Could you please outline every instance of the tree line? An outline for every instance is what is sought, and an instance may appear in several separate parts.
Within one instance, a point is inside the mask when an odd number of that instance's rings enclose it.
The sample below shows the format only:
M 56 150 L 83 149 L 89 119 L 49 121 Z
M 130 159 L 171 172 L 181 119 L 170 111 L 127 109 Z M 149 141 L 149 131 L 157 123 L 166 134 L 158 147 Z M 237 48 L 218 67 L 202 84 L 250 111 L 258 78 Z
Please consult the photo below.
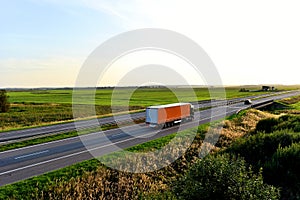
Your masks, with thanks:
M 8 102 L 9 96 L 7 94 L 6 90 L 2 90 L 4 89 L 0 90 L 0 112 L 5 113 L 3 112 L 8 112 L 10 107 L 10 105 L 9 100 Z

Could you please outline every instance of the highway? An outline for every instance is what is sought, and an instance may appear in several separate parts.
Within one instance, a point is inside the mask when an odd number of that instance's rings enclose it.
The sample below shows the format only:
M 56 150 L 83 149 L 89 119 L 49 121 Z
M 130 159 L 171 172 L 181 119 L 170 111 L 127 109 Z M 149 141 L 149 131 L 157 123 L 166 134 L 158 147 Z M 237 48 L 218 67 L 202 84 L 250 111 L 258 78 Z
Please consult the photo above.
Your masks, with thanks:
M 7 151 L 0 153 L 0 186 L 12 183 L 51 171 L 58 169 L 86 160 L 93 158 L 93 157 L 87 149 L 92 149 L 94 155 L 101 156 L 115 151 L 119 148 L 126 148 L 174 133 L 178 130 L 178 126 L 167 128 L 159 131 L 159 133 L 155 134 L 156 130 L 153 129 L 142 124 L 143 125 L 133 125 L 107 131 L 88 134 L 80 137 L 75 137 L 36 145 Z M 224 118 L 223 110 L 226 110 L 226 116 L 229 116 L 241 110 L 249 108 L 251 105 L 246 105 L 242 102 L 238 102 L 219 106 L 195 112 L 195 120 L 184 124 L 180 127 L 184 129 L 190 128 L 212 121 Z M 300 91 L 293 92 L 281 94 L 277 96 L 271 96 L 259 99 L 253 101 L 253 105 L 272 100 L 280 99 L 296 95 L 300 95 Z M 40 131 L 48 131 L 49 128 L 55 131 L 56 124 L 55 126 L 43 127 L 37 129 Z M 145 113 L 135 113 L 134 116 L 139 116 Z M 57 131 L 60 131 L 61 126 L 57 126 L 59 127 Z M 112 120 L 104 118 L 100 120 Z
M 74 122 L 67 122 L 69 123 L 58 124 L 33 128 L 26 129 L 13 131 L 5 132 L 0 133 L 0 142 L 3 142 L 15 140 L 23 138 L 27 138 L 40 135 L 45 135 L 55 133 L 59 133 L 68 132 L 76 130 Z M 94 128 L 95 126 L 90 126 L 96 124 L 96 126 L 107 124 L 110 124 L 115 122 L 115 121 L 114 117 L 108 117 L 104 118 L 96 119 L 83 120 L 76 122 L 79 129 L 81 129 Z M 132 119 L 138 119 L 142 117 L 144 117 L 144 112 L 140 113 L 135 113 L 131 114 Z M 121 121 L 122 120 L 127 120 L 129 119 L 124 118 L 128 116 L 119 115 L 121 116 L 116 116 L 117 119 Z
M 128 115 L 117 115 L 119 116 L 95 119 L 83 120 L 76 122 L 76 127 L 75 126 L 74 122 L 69 122 L 65 123 L 46 126 L 39 127 L 5 132 L 0 132 L 0 144 L 9 143 L 22 139 L 28 138 L 28 139 L 39 136 L 62 133 L 68 132 L 76 130 L 76 128 L 81 130 L 89 128 L 93 128 L 107 124 L 113 124 L 117 121 L 119 122 L 124 121 L 128 121 Z M 209 101 L 191 102 L 195 105 L 195 109 L 220 106 L 242 102 L 243 102 L 245 98 L 237 98 L 229 100 L 215 100 Z M 275 95 L 284 94 L 290 92 L 277 92 L 279 93 L 264 94 L 253 96 L 246 97 L 253 99 L 258 98 L 267 97 L 271 95 Z M 145 112 L 134 113 L 130 114 L 132 120 L 144 119 L 145 115 Z

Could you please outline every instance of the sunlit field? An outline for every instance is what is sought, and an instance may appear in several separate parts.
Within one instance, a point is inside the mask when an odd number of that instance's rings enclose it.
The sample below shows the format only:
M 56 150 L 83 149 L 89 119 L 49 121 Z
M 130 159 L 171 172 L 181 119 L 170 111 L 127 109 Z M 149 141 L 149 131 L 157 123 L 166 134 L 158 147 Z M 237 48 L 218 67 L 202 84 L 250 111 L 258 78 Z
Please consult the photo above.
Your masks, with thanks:
M 116 109 L 121 112 L 127 110 L 129 105 L 129 110 L 133 110 L 139 111 L 150 105 L 155 105 L 179 102 L 191 102 L 193 101 L 226 98 L 228 99 L 263 94 L 268 92 L 260 91 L 261 86 L 250 86 L 246 88 L 248 92 L 242 92 L 239 90 L 243 87 L 228 87 L 224 89 L 220 88 L 196 88 L 192 89 L 184 88 L 125 88 L 111 89 L 113 88 L 99 89 L 94 91 L 91 89 L 86 89 L 78 90 L 76 94 L 79 96 L 80 104 L 94 104 L 97 116 L 104 116 L 111 113 L 111 105 L 115 106 Z M 11 108 L 8 113 L 0 113 L 0 131 L 11 130 L 11 129 L 34 126 L 49 124 L 73 119 L 72 104 L 73 89 L 36 89 L 34 90 L 10 91 L 8 92 Z M 289 86 L 284 88 L 283 87 L 279 88 L 280 90 L 285 89 L 296 89 L 296 87 Z M 92 98 L 94 94 L 96 98 Z
M 146 106 L 158 104 L 172 103 L 180 101 L 184 101 L 188 102 L 196 100 L 206 100 L 214 98 L 231 98 L 248 96 L 261 94 L 266 92 L 259 91 L 260 87 L 250 88 L 250 92 L 239 92 L 240 88 L 239 87 L 225 88 L 226 93 L 223 93 L 223 90 L 219 88 L 196 88 L 193 90 L 185 88 L 175 88 L 171 90 L 167 88 L 140 88 L 135 90 L 130 88 L 116 89 L 99 89 L 95 92 L 91 89 L 81 90 L 77 92 L 82 98 L 81 103 L 87 104 L 106 105 L 111 105 L 111 97 L 114 92 L 116 97 L 114 102 L 118 105 L 127 105 L 128 97 L 130 100 L 130 105 L 139 106 Z M 10 102 L 15 103 L 44 103 L 67 104 L 72 104 L 72 96 L 73 90 L 69 89 L 63 90 L 39 90 L 17 91 L 11 91 L 7 93 L 10 97 Z M 95 99 L 90 102 L 91 96 L 95 93 Z M 132 96 L 127 94 L 132 93 Z

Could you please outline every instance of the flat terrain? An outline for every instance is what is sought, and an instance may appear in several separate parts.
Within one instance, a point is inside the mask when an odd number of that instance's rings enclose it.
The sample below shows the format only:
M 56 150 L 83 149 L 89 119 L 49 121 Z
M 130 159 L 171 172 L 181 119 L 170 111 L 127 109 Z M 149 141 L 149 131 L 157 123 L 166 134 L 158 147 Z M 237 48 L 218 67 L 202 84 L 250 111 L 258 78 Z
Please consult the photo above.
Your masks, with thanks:
M 174 127 L 164 129 L 156 133 L 158 131 L 143 125 L 132 125 L 117 129 L 110 130 L 103 132 L 98 132 L 89 134 L 82 136 L 81 140 L 77 137 L 43 144 L 29 147 L 22 148 L 10 151 L 1 152 L 0 169 L 0 185 L 2 185 L 10 183 L 37 175 L 73 164 L 84 160 L 91 159 L 89 152 L 86 148 L 94 152 L 98 156 L 118 150 L 115 145 L 121 145 L 122 149 L 126 148 L 158 138 L 176 132 L 176 126 Z M 246 109 L 250 107 L 242 102 L 232 104 L 219 106 L 205 110 L 195 112 L 195 120 L 184 124 L 185 129 L 194 127 L 211 121 L 215 121 L 231 115 L 242 109 Z M 252 101 L 255 106 L 267 101 L 281 99 L 296 95 L 299 95 L 300 92 L 295 92 L 268 97 Z
M 166 88 L 140 88 L 135 90 L 130 98 L 130 106 L 148 106 L 152 105 L 159 104 L 173 103 L 178 101 L 176 97 L 181 101 L 195 101 L 195 98 L 193 96 L 193 91 L 199 100 L 205 100 L 213 98 L 210 93 L 210 91 L 214 92 L 216 98 L 221 91 L 222 93 L 222 89 L 216 88 L 210 88 L 209 90 L 206 88 L 195 88 L 194 91 L 186 88 L 176 88 L 173 90 L 176 94 L 176 95 L 170 90 Z M 37 103 L 60 104 L 72 104 L 72 94 L 73 90 L 69 89 L 64 90 L 31 90 L 25 91 L 7 92 L 10 97 L 10 102 L 15 103 Z M 95 102 L 91 102 L 82 100 L 82 103 L 89 104 L 94 104 L 103 106 L 106 105 L 111 105 L 111 98 L 113 91 L 117 97 L 115 102 L 115 105 L 123 106 L 127 104 L 128 94 L 133 90 L 127 88 L 114 90 L 110 88 L 111 89 L 100 89 L 96 90 L 95 97 Z M 265 92 L 257 92 L 261 87 L 255 87 L 257 88 L 252 88 L 250 92 L 239 92 L 239 88 L 226 88 L 226 98 L 232 98 L 256 95 L 264 93 Z M 80 90 L 79 93 L 83 98 L 86 97 L 86 99 L 93 94 L 93 90 L 85 89 L 87 90 Z
M 202 132 L 199 126 L 200 135 L 197 136 L 192 148 L 193 150 L 181 159 L 172 164 L 172 166 L 154 173 L 144 174 L 137 174 L 137 179 L 131 180 L 131 174 L 117 172 L 98 165 L 94 160 L 86 162 L 18 183 L 2 187 L 0 191 L 0 197 L 5 198 L 9 197 L 15 199 L 19 199 L 18 197 L 29 199 L 56 199 L 59 197 L 75 197 L 75 195 L 87 195 L 83 189 L 94 187 L 91 191 L 95 191 L 94 183 L 98 183 L 97 191 L 94 195 L 99 198 L 99 195 L 115 195 L 120 193 L 122 197 L 129 191 L 139 193 L 153 189 L 162 200 L 171 195 L 171 199 L 175 199 L 172 192 L 174 183 L 183 189 L 182 185 L 194 185 L 192 184 L 178 182 L 178 175 L 183 175 L 191 164 L 195 163 L 202 141 L 206 132 Z M 75 163 L 92 157 L 85 151 L 76 137 L 70 139 L 18 149 L 1 153 L 1 167 L 6 170 L 0 172 L 2 177 L 0 180 L 6 182 L 11 182 L 38 174 Z M 212 182 L 212 186 L 221 187 L 217 185 L 220 177 L 226 181 L 229 176 L 234 178 L 234 185 L 229 185 L 232 183 L 221 182 L 223 187 L 237 187 L 236 183 L 240 183 L 244 186 L 238 188 L 244 190 L 249 194 L 249 187 L 244 185 L 243 180 L 254 181 L 251 187 L 263 183 L 262 174 L 256 171 L 245 172 L 248 178 L 242 177 L 235 177 L 238 173 L 233 169 L 240 169 L 241 166 L 234 167 L 237 160 L 229 160 L 225 175 L 223 168 L 209 166 L 204 173 L 207 174 L 207 180 L 192 180 L 205 183 L 214 181 L 214 177 L 209 177 L 209 171 L 214 169 L 221 173 L 216 183 Z M 107 131 L 107 136 L 111 142 L 120 147 L 125 148 L 137 144 L 134 139 L 151 140 L 155 138 L 174 133 L 176 126 L 162 130 L 161 134 L 154 135 L 154 138 L 128 138 L 128 136 L 118 129 Z M 265 153 L 264 146 L 251 144 L 247 146 L 247 151 L 242 151 L 246 148 L 242 145 L 248 144 L 247 136 L 243 139 L 238 141 L 230 152 L 239 154 L 246 152 L 245 157 L 253 154 L 255 159 L 267 158 L 265 155 L 259 156 L 256 151 Z M 259 133 L 253 132 L 249 136 L 262 140 L 266 137 L 273 137 L 275 144 L 270 146 L 277 148 L 282 134 L 283 143 L 286 137 L 290 137 L 297 142 L 298 134 L 286 134 L 285 130 L 272 134 Z M 84 136 L 88 145 L 95 149 L 99 150 L 99 156 L 114 150 L 111 145 L 100 145 L 106 142 L 93 137 L 96 133 Z M 277 128 L 281 130 L 284 127 L 294 127 L 294 131 L 299 130 L 299 120 L 293 116 L 283 116 L 277 120 L 278 122 Z M 222 126 L 227 127 L 228 131 L 219 141 L 216 145 L 217 148 L 225 148 L 233 142 L 236 133 L 233 133 L 229 122 Z M 265 163 L 259 162 L 256 159 L 254 163 L 262 163 L 263 167 L 254 165 L 254 169 L 264 168 L 263 172 L 271 173 L 270 177 L 287 176 L 283 173 L 274 172 L 276 176 L 272 175 L 273 167 L 268 165 L 269 161 Z M 196 114 L 196 119 L 200 117 L 199 122 L 195 121 L 184 125 L 189 127 L 205 122 L 209 110 L 203 110 Z M 246 106 L 242 102 L 226 106 L 228 116 L 229 115 Z M 277 100 L 300 94 L 286 94 L 254 100 L 254 104 L 271 99 Z M 260 185 L 251 190 L 260 195 L 264 192 L 268 193 L 273 190 L 265 185 Z M 300 191 L 294 184 L 288 187 L 281 193 L 282 197 L 290 197 L 291 193 L 284 193 L 291 190 Z M 248 126 L 239 118 L 235 119 L 241 126 L 236 128 L 238 134 Z M 254 111 L 247 116 L 252 117 L 255 122 L 258 122 L 257 116 L 252 116 L 255 112 L 261 115 L 261 112 Z M 149 185 L 160 186 L 161 188 L 144 188 L 149 186 L 144 181 L 150 181 Z M 157 148 L 162 140 L 160 138 L 155 141 L 153 148 Z M 147 127 L 141 127 L 142 135 L 150 131 Z M 272 185 L 281 186 L 273 182 L 266 176 L 267 183 Z M 296 146 L 287 146 L 288 150 L 293 150 L 297 147 Z M 116 190 L 124 182 L 124 186 L 121 191 Z M 213 159 L 210 163 L 218 163 L 212 156 L 208 159 Z M 129 193 L 127 198 L 131 199 L 135 193 Z M 238 117 L 243 117 L 246 112 L 241 112 Z M 276 150 L 270 152 L 269 160 Z M 105 193 L 101 191 L 104 188 L 110 190 Z M 220 187 L 219 191 L 225 191 L 226 189 Z M 211 189 L 208 185 L 204 191 Z M 262 114 L 265 116 L 273 116 L 270 114 Z M 243 134 L 248 134 L 248 128 Z M 264 140 L 258 143 L 264 145 Z M 293 161 L 299 157 L 289 159 Z M 255 128 L 256 123 L 250 126 Z M 139 150 L 140 146 L 133 149 Z M 215 115 L 214 120 L 219 119 Z M 127 127 L 131 130 L 135 127 Z M 266 140 L 266 146 L 270 140 Z M 298 172 L 297 166 L 294 172 Z M 291 103 L 291 106 L 298 102 Z M 214 109 L 221 109 L 221 106 Z M 291 163 L 284 161 L 284 164 Z M 129 182 L 135 185 L 128 185 Z M 288 168 L 285 172 L 290 172 Z M 107 171 L 98 171 L 104 169 Z M 202 172 L 202 169 L 196 172 Z M 193 172 L 192 175 L 198 175 Z M 258 189 L 262 191 L 257 193 Z M 177 195 L 181 193 L 174 192 Z M 129 177 L 128 181 L 124 180 Z M 249 140 L 255 142 L 257 140 Z M 236 194 L 240 196 L 240 192 Z M 51 198 L 47 196 L 51 194 Z M 149 199 L 153 199 L 150 195 Z M 141 187 L 141 190 L 136 189 Z M 275 198 L 275 193 L 272 192 Z M 292 123 L 285 123 L 288 121 Z M 298 155 L 294 153 L 292 155 Z
M 133 146 L 137 144 L 146 142 L 176 132 L 179 127 L 171 127 L 158 132 L 144 125 L 139 126 L 133 125 L 119 129 L 115 129 L 107 131 L 89 134 L 81 137 L 74 137 L 69 139 L 57 141 L 29 147 L 22 148 L 6 152 L 1 152 L 0 169 L 0 186 L 5 184 L 10 183 L 37 175 L 73 164 L 85 160 L 93 158 L 89 153 L 88 149 L 95 155 L 99 156 L 118 150 L 118 147 L 125 148 Z M 224 118 L 226 110 L 226 116 L 230 116 L 240 109 L 248 107 L 242 103 L 239 103 L 228 106 L 222 106 L 215 108 L 201 111 L 195 113 L 195 120 L 189 123 L 183 125 L 184 129 L 191 128 L 208 122 L 211 120 L 213 121 Z
M 115 89 L 109 88 L 96 90 L 94 102 L 89 100 L 94 91 L 90 89 L 85 89 L 77 92 L 81 98 L 80 99 L 80 104 L 95 104 L 95 108 L 97 116 L 104 116 L 111 113 L 111 105 L 115 106 L 117 111 L 121 112 L 128 109 L 126 106 L 129 101 L 129 110 L 139 110 L 151 105 L 164 104 L 178 102 L 187 102 L 201 100 L 215 99 L 227 97 L 227 99 L 250 96 L 254 96 L 266 93 L 273 93 L 259 91 L 262 86 L 250 86 L 245 88 L 249 92 L 240 92 L 241 87 L 229 87 L 225 88 L 226 93 L 224 97 L 223 89 L 217 88 L 194 88 L 193 90 L 185 88 L 172 88 L 173 91 L 167 88 L 143 88 L 135 89 L 129 88 Z M 73 89 L 36 89 L 34 90 L 10 91 L 8 93 L 11 104 L 11 110 L 7 113 L 0 113 L 0 131 L 4 131 L 28 127 L 44 125 L 71 120 L 73 119 L 72 104 L 72 99 Z M 281 90 L 285 90 L 296 89 L 296 86 L 292 86 L 284 87 L 276 87 Z M 114 96 L 112 103 L 112 93 Z M 133 91 L 132 95 L 129 94 Z

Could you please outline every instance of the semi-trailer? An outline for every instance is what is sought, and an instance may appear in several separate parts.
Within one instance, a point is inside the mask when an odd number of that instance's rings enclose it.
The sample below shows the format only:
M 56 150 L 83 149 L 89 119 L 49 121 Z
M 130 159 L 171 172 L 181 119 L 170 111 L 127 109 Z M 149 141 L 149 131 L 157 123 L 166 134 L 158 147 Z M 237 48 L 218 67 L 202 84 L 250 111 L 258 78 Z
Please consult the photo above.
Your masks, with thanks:
M 194 119 L 194 107 L 192 104 L 188 103 L 174 103 L 172 104 L 150 106 L 146 108 L 146 124 L 147 124 L 151 127 L 170 127 L 178 123 L 184 122 L 186 121 L 190 121 Z

